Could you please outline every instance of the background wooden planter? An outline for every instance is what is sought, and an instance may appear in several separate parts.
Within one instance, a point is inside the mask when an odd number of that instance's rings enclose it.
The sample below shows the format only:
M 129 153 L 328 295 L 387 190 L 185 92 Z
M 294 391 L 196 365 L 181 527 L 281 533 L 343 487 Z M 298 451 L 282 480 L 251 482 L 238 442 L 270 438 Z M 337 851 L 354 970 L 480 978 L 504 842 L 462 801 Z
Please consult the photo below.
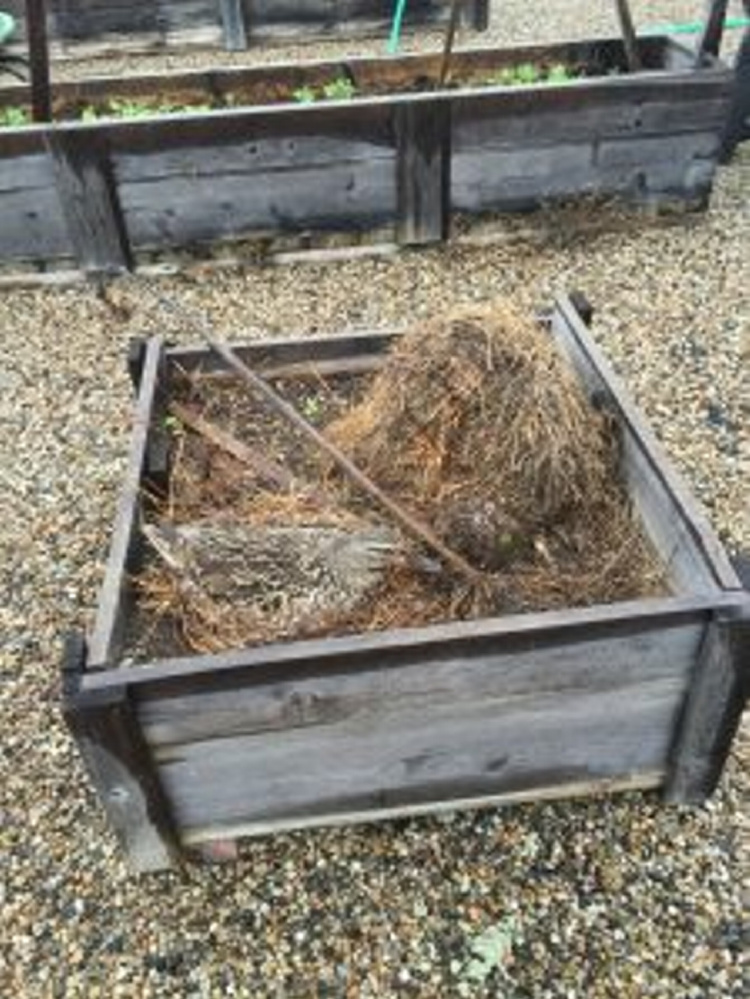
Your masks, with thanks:
M 122 665 L 122 642 L 130 607 L 129 578 L 139 562 L 140 487 L 163 472 L 162 419 L 171 366 L 221 368 L 221 361 L 204 349 L 166 349 L 156 339 L 134 360 L 139 386 L 133 442 L 95 627 L 88 645 L 78 636 L 69 641 L 65 665 L 64 712 L 103 804 L 136 870 L 168 866 L 183 847 L 279 829 L 633 787 L 662 787 L 669 801 L 696 802 L 712 792 L 720 773 L 743 705 L 750 644 L 750 601 L 713 533 L 702 519 L 592 341 L 574 304 L 561 298 L 549 320 L 552 334 L 590 393 L 610 409 L 622 432 L 624 470 L 635 509 L 669 573 L 672 596 L 326 640 L 306 641 L 132 666 Z M 310 361 L 330 371 L 357 358 L 361 367 L 375 364 L 393 335 L 376 334 L 256 344 L 237 349 L 254 366 Z
M 696 71 L 693 55 L 665 38 L 640 40 L 644 72 L 584 79 L 560 85 L 463 89 L 215 111 L 4 129 L 0 151 L 0 261 L 74 261 L 88 271 L 118 272 L 149 253 L 201 252 L 218 243 L 252 239 L 265 248 L 281 236 L 312 244 L 323 234 L 336 234 L 350 241 L 424 244 L 448 237 L 453 215 L 523 209 L 579 194 L 620 195 L 635 201 L 703 206 L 709 196 L 729 111 L 733 72 L 713 57 Z M 155 94 L 163 101 L 251 99 L 256 87 L 307 87 L 345 76 L 359 87 L 438 79 L 439 54 L 253 69 L 225 70 L 61 84 L 54 95 L 61 104 L 84 106 L 117 97 L 138 101 Z M 528 62 L 625 66 L 621 42 L 606 41 L 463 52 L 456 55 L 454 73 L 487 73 Z M 0 105 L 18 102 L 25 90 L 17 87 L 0 91 Z
M 188 45 L 205 46 L 218 45 L 230 50 L 244 49 L 255 44 L 383 35 L 388 32 L 393 14 L 393 0 L 161 0 L 157 3 L 146 0 L 48 0 L 48 35 L 59 51 L 92 55 L 124 46 L 130 50 Z M 433 27 L 448 20 L 449 0 L 409 0 L 404 17 L 404 27 Z M 489 0 L 473 0 L 465 5 L 462 17 L 466 25 L 481 31 L 487 28 Z M 19 37 L 25 34 L 25 0 L 4 0 L 3 7 L 13 13 L 19 23 Z

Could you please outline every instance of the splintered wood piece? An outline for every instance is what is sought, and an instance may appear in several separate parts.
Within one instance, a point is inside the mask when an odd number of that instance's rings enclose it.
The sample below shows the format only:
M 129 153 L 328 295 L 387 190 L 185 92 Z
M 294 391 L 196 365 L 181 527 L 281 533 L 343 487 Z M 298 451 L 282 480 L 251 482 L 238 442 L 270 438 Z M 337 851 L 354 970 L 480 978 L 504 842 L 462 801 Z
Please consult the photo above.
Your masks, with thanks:
M 391 514 L 409 534 L 426 544 L 459 574 L 473 584 L 484 582 L 484 575 L 473 567 L 462 557 L 450 548 L 426 525 L 409 513 L 390 497 L 332 443 L 319 432 L 289 403 L 278 395 L 266 381 L 241 361 L 232 349 L 224 343 L 209 340 L 209 346 L 244 380 L 276 410 L 301 431 L 332 459 L 347 476 Z
M 198 412 L 178 402 L 171 402 L 169 407 L 172 414 L 194 432 L 201 436 L 245 465 L 257 474 L 259 478 L 280 490 L 288 490 L 293 488 L 295 480 L 293 475 L 284 467 L 246 444 L 205 418 Z
M 642 65 L 639 53 L 637 40 L 628 0 L 615 0 L 619 22 L 623 39 L 628 67 L 631 72 L 636 72 L 642 69 Z

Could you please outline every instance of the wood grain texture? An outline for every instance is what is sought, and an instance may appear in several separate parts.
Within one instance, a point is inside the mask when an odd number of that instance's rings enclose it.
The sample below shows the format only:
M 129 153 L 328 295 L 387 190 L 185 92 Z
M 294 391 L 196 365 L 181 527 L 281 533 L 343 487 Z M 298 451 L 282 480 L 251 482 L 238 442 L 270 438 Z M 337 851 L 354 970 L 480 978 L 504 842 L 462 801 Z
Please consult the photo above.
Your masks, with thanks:
M 443 101 L 402 104 L 396 109 L 395 124 L 397 139 L 397 185 L 398 193 L 397 216 L 397 240 L 403 245 L 423 245 L 447 239 L 450 214 L 450 104 Z
M 704 627 L 701 620 L 626 632 L 613 629 L 613 635 L 561 644 L 540 639 L 533 649 L 506 650 L 502 638 L 478 650 L 470 644 L 443 657 L 413 655 L 391 670 L 372 660 L 365 670 L 254 683 L 250 674 L 245 685 L 231 687 L 209 682 L 186 693 L 150 697 L 146 690 L 139 697 L 139 717 L 147 740 L 162 760 L 180 752 L 183 743 L 345 723 L 353 728 L 370 727 L 391 701 L 394 711 L 423 709 L 427 713 L 453 703 L 458 711 L 472 702 L 489 700 L 509 706 L 535 698 L 541 703 L 562 694 L 630 688 L 659 679 L 685 681 L 695 660 Z
M 558 344 L 572 364 L 585 387 L 615 414 L 621 431 L 624 452 L 623 467 L 629 491 L 651 540 L 669 570 L 673 585 L 683 593 L 719 593 L 720 587 L 735 592 L 741 589 L 741 584 L 722 546 L 704 514 L 698 507 L 653 434 L 643 421 L 619 380 L 586 329 L 569 299 L 559 298 L 552 319 L 551 330 Z
M 144 742 L 126 688 L 115 685 L 91 695 L 81 692 L 81 681 L 85 668 L 85 644 L 77 634 L 67 638 L 63 667 L 63 715 L 83 759 L 89 776 L 130 864 L 135 871 L 160 870 L 172 866 L 177 854 L 177 840 L 171 814 L 149 752 Z
M 250 823 L 233 822 L 229 830 L 215 824 L 205 827 L 195 827 L 182 832 L 181 841 L 185 847 L 196 846 L 229 835 L 236 837 L 254 837 L 278 833 L 284 831 L 367 823 L 446 813 L 458 810 L 473 810 L 511 806 L 524 803 L 607 795 L 617 792 L 628 792 L 654 790 L 662 786 L 664 778 L 663 771 L 650 771 L 622 778 L 566 781 L 550 786 L 538 785 L 527 790 L 509 791 L 491 794 L 382 807 L 374 807 L 358 811 L 342 811 L 319 816 L 286 819 L 256 820 Z
M 489 697 L 461 703 L 399 704 L 397 698 L 385 698 L 371 717 L 324 726 L 293 729 L 257 736 L 229 737 L 185 744 L 158 762 L 158 772 L 181 828 L 187 830 L 215 823 L 225 828 L 236 822 L 302 817 L 484 795 L 599 778 L 607 780 L 665 766 L 672 728 L 684 691 L 684 680 L 661 678 L 612 691 L 578 690 L 506 701 Z
M 690 804 L 700 803 L 710 796 L 717 785 L 747 700 L 750 675 L 750 595 L 734 616 L 718 615 L 707 629 L 671 749 L 669 772 L 664 794 L 667 801 Z
M 78 264 L 87 273 L 118 273 L 129 269 L 131 262 L 129 245 L 106 148 L 93 137 L 81 132 L 59 130 L 52 127 L 45 137 L 52 161 L 60 203 Z
M 162 361 L 163 345 L 161 339 L 157 337 L 149 341 L 146 351 L 141 382 L 134 414 L 128 461 L 114 519 L 114 528 L 93 631 L 89 647 L 89 663 L 92 668 L 105 668 L 112 665 L 118 655 L 126 623 L 125 619 L 130 593 L 129 575 L 132 570 L 139 543 L 140 494 L 154 410 L 156 406 L 159 387 L 158 374 Z

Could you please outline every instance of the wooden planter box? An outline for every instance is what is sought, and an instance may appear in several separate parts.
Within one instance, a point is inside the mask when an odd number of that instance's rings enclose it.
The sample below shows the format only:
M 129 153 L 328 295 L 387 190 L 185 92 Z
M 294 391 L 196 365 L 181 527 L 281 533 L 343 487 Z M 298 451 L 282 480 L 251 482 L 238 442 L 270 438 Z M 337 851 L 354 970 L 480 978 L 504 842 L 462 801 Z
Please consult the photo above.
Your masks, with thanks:
M 349 242 L 418 245 L 446 239 L 454 216 L 524 209 L 579 195 L 621 196 L 640 203 L 705 206 L 710 191 L 728 114 L 733 72 L 713 57 L 696 71 L 692 54 L 666 38 L 640 40 L 644 72 L 606 76 L 608 70 L 625 64 L 622 44 L 616 40 L 463 52 L 456 56 L 454 76 L 490 74 L 523 63 L 597 65 L 602 75 L 565 83 L 471 88 L 255 107 L 6 129 L 0 135 L 0 261 L 47 263 L 72 259 L 87 271 L 114 272 L 164 252 L 205 253 L 218 243 L 252 240 L 257 252 L 266 252 L 279 238 L 309 247 L 326 234 Z M 54 91 L 59 104 L 85 106 L 118 96 L 134 102 L 157 93 L 162 102 L 253 100 L 260 90 L 286 92 L 344 77 L 363 90 L 374 85 L 406 86 L 438 77 L 441 56 L 435 55 L 229 70 L 62 84 Z M 18 102 L 24 88 L 0 90 L 0 106 Z
M 634 506 L 669 575 L 671 596 L 589 607 L 286 644 L 130 665 L 120 662 L 130 606 L 129 580 L 139 561 L 140 490 L 163 471 L 162 420 L 172 367 L 221 369 L 221 362 L 205 348 L 167 349 L 155 339 L 136 362 L 140 377 L 134 435 L 96 622 L 88 643 L 75 636 L 68 643 L 64 677 L 64 712 L 98 793 L 135 869 L 165 868 L 183 848 L 275 830 L 618 789 L 662 787 L 669 801 L 699 802 L 715 788 L 742 709 L 750 640 L 750 601 L 716 538 L 699 514 L 593 342 L 573 302 L 563 297 L 548 320 L 552 335 L 590 393 L 610 409 L 622 432 L 624 471 Z M 241 357 L 255 366 L 308 361 L 331 373 L 340 363 L 372 367 L 395 334 L 369 334 L 331 338 L 265 342 L 237 348 Z
M 203 46 L 222 46 L 229 50 L 240 50 L 256 44 L 311 41 L 388 34 L 393 14 L 393 0 L 220 0 L 161 0 L 157 3 L 140 0 L 124 3 L 113 0 L 51 0 L 48 4 L 48 33 L 56 51 L 92 55 L 121 47 L 138 50 L 186 45 Z M 405 28 L 434 27 L 448 20 L 449 0 L 409 0 L 404 16 Z M 465 24 L 477 30 L 485 30 L 488 23 L 489 0 L 474 0 L 466 5 L 462 16 Z M 3 6 L 18 19 L 20 37 L 25 34 L 25 0 L 4 0 Z

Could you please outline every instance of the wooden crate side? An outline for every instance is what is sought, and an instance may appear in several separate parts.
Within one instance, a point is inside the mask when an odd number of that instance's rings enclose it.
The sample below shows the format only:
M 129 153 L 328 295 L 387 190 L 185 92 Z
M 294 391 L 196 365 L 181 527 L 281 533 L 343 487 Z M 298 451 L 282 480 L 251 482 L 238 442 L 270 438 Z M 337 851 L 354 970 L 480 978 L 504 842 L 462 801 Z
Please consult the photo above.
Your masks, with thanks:
M 373 106 L 361 113 L 350 107 L 328 116 L 316 116 L 314 122 L 291 110 L 288 116 L 251 114 L 234 116 L 231 131 L 220 120 L 206 121 L 207 134 L 197 145 L 187 145 L 191 125 L 174 120 L 172 131 L 164 132 L 152 151 L 129 150 L 122 134 L 112 159 L 125 223 L 133 249 L 155 248 L 249 237 L 270 232 L 308 230 L 365 230 L 396 221 L 396 154 L 387 108 Z M 136 143 L 143 138 L 131 132 Z
M 232 697 L 245 700 L 232 720 L 217 703 L 205 705 L 217 728 L 213 737 L 151 747 L 162 783 L 181 831 L 194 837 L 198 829 L 211 836 L 230 833 L 233 826 L 390 807 L 551 788 L 571 783 L 606 781 L 665 771 L 674 727 L 703 629 L 702 622 L 653 632 L 616 636 L 565 648 L 539 641 L 524 653 L 503 653 L 502 645 L 491 653 L 417 667 L 413 662 L 384 671 L 375 668 L 341 677 L 327 687 L 323 678 L 294 686 L 235 691 Z M 150 720 L 143 701 L 138 702 L 146 733 L 174 738 L 188 733 L 203 709 L 199 694 L 193 700 L 190 723 L 183 704 L 168 706 L 178 713 L 158 724 Z M 229 712 L 231 698 L 224 695 L 222 706 Z
M 699 509 L 651 431 L 644 423 L 616 375 L 591 337 L 569 298 L 561 297 L 552 316 L 551 331 L 559 346 L 567 356 L 585 387 L 598 403 L 608 407 L 615 416 L 622 435 L 623 468 L 629 493 L 651 541 L 669 572 L 670 581 L 679 593 L 719 593 L 721 588 L 736 591 L 741 590 L 741 584 L 709 522 Z
M 163 374 L 163 342 L 157 337 L 149 341 L 145 355 L 133 420 L 133 425 L 126 469 L 118 500 L 111 543 L 94 626 L 89 647 L 89 668 L 102 669 L 113 665 L 119 652 L 125 628 L 131 595 L 129 577 L 134 568 L 140 546 L 139 526 L 141 507 L 141 490 L 148 475 L 147 461 L 154 417 L 160 404 L 160 379 Z

